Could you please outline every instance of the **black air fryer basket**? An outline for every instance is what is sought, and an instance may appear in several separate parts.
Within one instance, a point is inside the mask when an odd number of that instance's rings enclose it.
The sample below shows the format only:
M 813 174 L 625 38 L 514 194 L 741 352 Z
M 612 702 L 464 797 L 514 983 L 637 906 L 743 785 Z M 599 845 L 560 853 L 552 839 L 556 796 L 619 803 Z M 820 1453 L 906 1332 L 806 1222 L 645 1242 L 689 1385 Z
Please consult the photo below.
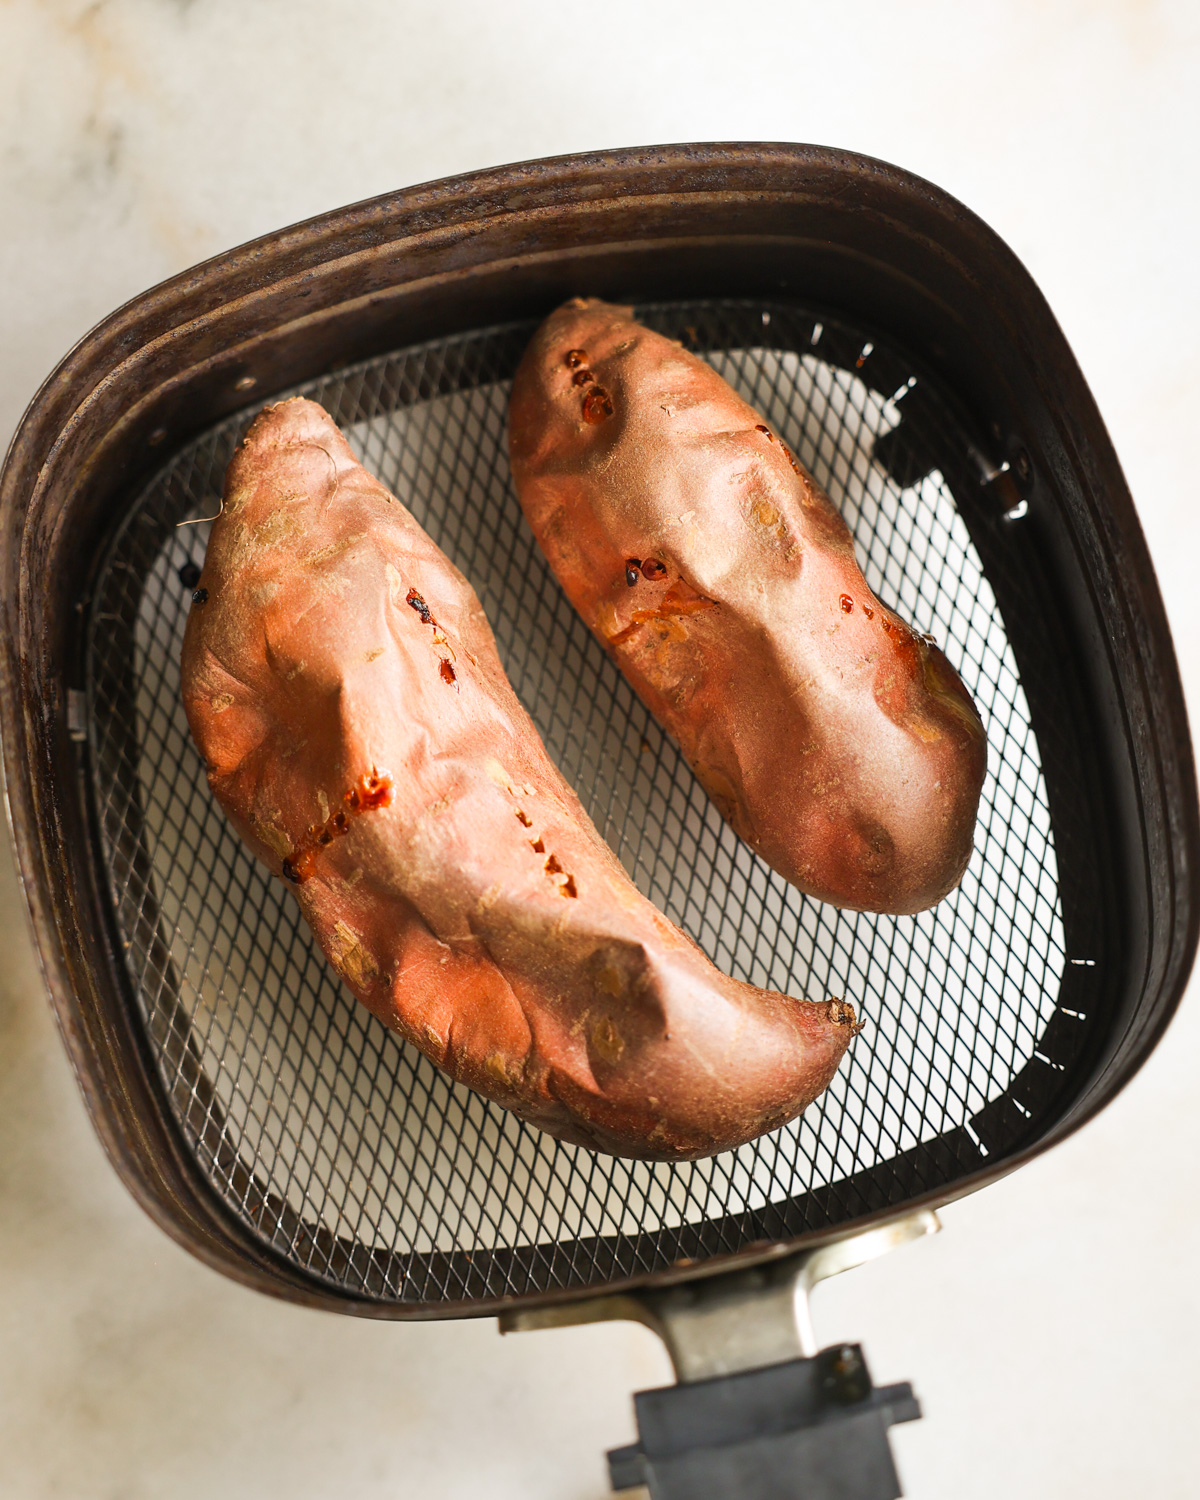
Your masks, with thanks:
M 1196 946 L 1197 799 L 1183 700 L 1163 607 L 1130 497 L 1095 405 L 1059 329 L 1026 271 L 980 220 L 930 185 L 882 163 L 820 148 L 755 145 L 675 147 L 558 159 L 476 174 L 386 196 L 254 242 L 143 294 L 86 337 L 35 397 L 3 470 L 4 744 L 10 816 L 47 985 L 91 1115 L 117 1170 L 157 1223 L 207 1262 L 255 1288 L 334 1310 L 394 1318 L 478 1315 L 702 1279 L 812 1248 L 966 1193 L 1017 1167 L 1104 1107 L 1146 1058 L 1178 1002 Z M 233 446 L 263 402 L 299 390 L 327 406 L 368 468 L 396 491 L 479 591 L 512 681 L 558 763 L 639 886 L 729 974 L 814 998 L 845 994 L 867 1022 L 832 1087 L 800 1120 L 733 1153 L 684 1165 L 630 1163 L 557 1143 L 441 1075 L 342 991 L 284 886 L 253 862 L 211 799 L 180 708 L 178 656 L 191 586 Z M 643 320 L 699 352 L 762 412 L 843 508 L 871 587 L 942 646 L 974 695 L 989 733 L 989 763 L 974 857 L 961 888 L 930 913 L 898 919 L 838 911 L 799 895 L 740 843 L 566 601 L 521 518 L 506 464 L 504 423 L 511 374 L 538 320 L 580 292 L 634 304 Z

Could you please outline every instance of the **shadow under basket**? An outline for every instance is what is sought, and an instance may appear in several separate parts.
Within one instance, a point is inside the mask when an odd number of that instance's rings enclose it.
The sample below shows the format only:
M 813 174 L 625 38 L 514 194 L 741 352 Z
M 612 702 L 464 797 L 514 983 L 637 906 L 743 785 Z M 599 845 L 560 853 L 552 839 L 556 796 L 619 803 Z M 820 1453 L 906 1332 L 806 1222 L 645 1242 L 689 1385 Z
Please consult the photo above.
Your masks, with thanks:
M 541 161 L 416 188 L 323 217 L 222 256 L 136 299 L 83 340 L 33 401 L 3 470 L 3 741 L 14 835 L 44 971 L 82 1090 L 111 1159 L 141 1203 L 180 1243 L 246 1284 L 311 1304 L 385 1318 L 477 1314 L 629 1287 L 654 1288 L 807 1247 L 974 1190 L 1058 1140 L 1109 1101 L 1149 1053 L 1177 1004 L 1196 946 L 1197 799 L 1182 694 L 1161 602 L 1131 500 L 1091 396 L 1036 286 L 986 226 L 932 186 L 878 162 L 819 148 L 751 145 L 678 147 Z M 251 859 L 211 796 L 179 702 L 179 653 L 191 590 L 232 448 L 263 403 L 299 391 L 325 405 L 367 467 L 400 497 L 478 590 L 511 680 L 555 760 L 637 885 L 728 974 L 810 998 L 846 996 L 866 1023 L 829 1090 L 800 1119 L 733 1152 L 685 1165 L 628 1162 L 560 1144 L 447 1078 L 358 1006 L 324 960 L 287 887 Z M 512 373 L 540 317 L 578 292 L 634 304 L 642 320 L 699 353 L 760 411 L 840 505 L 871 588 L 943 648 L 979 705 L 990 745 L 974 855 L 961 888 L 927 914 L 894 918 L 840 911 L 800 895 L 740 842 L 567 602 L 524 524 L 507 467 L 504 424 Z

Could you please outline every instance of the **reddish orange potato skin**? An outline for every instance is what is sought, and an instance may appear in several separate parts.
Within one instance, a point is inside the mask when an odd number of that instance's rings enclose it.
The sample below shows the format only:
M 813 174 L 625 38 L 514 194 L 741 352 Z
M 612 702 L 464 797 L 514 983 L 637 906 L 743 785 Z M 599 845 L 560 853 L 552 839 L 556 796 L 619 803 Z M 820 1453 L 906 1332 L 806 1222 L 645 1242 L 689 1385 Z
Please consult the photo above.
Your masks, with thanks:
M 726 978 L 636 890 L 551 762 L 503 672 L 479 601 L 466 581 L 401 504 L 357 463 L 339 430 L 319 405 L 297 398 L 259 415 L 228 469 L 222 513 L 214 526 L 182 653 L 187 716 L 217 797 L 249 846 L 273 871 L 302 875 L 294 893 L 325 952 L 353 993 L 381 1019 L 453 1076 L 559 1138 L 615 1154 L 665 1160 L 702 1156 L 735 1146 L 797 1115 L 828 1084 L 856 1028 L 851 1006 L 794 999 Z
M 631 309 L 575 298 L 549 317 L 536 334 L 515 377 L 510 409 L 510 456 L 517 489 L 529 523 L 570 599 L 659 722 L 675 737 L 700 780 L 737 833 L 798 888 L 838 906 L 907 914 L 932 906 L 958 884 L 969 860 L 987 753 L 984 731 L 969 694 L 944 656 L 874 597 L 855 561 L 850 533 L 834 506 L 763 421 L 705 362 L 633 321 Z

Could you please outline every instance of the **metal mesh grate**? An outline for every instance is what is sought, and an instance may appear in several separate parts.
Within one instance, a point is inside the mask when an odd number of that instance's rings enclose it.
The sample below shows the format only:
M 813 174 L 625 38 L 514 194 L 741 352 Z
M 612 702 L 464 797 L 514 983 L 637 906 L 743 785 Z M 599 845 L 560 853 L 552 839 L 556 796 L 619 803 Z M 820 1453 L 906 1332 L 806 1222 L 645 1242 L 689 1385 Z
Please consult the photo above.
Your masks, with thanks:
M 842 507 L 872 589 L 940 643 L 975 697 L 989 732 L 989 761 L 974 855 L 961 888 L 931 912 L 901 919 L 842 912 L 799 895 L 731 834 L 682 760 L 573 612 L 526 528 L 509 479 L 504 439 L 508 385 L 532 326 L 490 330 L 388 355 L 302 387 L 342 424 L 360 460 L 403 500 L 480 593 L 507 671 L 554 758 L 639 887 L 729 974 L 795 994 L 848 996 L 868 1023 L 829 1090 L 801 1119 L 735 1152 L 685 1165 L 632 1163 L 561 1145 L 448 1079 L 354 1003 L 322 956 L 287 889 L 251 859 L 211 797 L 181 709 L 178 664 L 189 594 L 179 570 L 202 559 L 208 527 L 174 523 L 216 512 L 225 467 L 251 411 L 228 420 L 178 454 L 128 511 L 100 571 L 87 642 L 92 790 L 128 974 L 175 1116 L 218 1194 L 279 1252 L 326 1282 L 388 1301 L 442 1303 L 593 1283 L 848 1219 L 966 1174 L 986 1151 L 970 1122 L 1031 1060 L 1053 1012 L 1066 959 L 1047 795 L 1028 707 L 994 594 L 945 477 L 969 446 L 946 408 L 900 358 L 839 323 L 784 305 L 710 303 L 643 308 L 642 318 L 692 345 L 761 411 Z

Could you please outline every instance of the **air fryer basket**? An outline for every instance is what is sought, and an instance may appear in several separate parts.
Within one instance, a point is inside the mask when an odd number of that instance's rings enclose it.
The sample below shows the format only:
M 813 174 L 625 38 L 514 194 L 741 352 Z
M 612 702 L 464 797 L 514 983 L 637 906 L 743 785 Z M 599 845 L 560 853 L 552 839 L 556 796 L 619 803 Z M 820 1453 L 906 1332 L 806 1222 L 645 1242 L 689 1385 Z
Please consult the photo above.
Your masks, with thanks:
M 196 1252 L 259 1288 L 374 1316 L 438 1316 L 693 1275 L 967 1191 L 1021 1163 L 1101 1107 L 1140 1064 L 1177 1003 L 1196 942 L 1194 775 L 1170 638 L 1131 502 L 1088 391 L 1030 278 L 982 224 L 928 185 L 872 161 L 804 147 L 706 147 L 564 159 L 437 184 L 333 214 L 221 258 L 137 300 L 86 339 L 33 403 L 3 473 L 6 646 L 3 723 L 13 826 L 47 977 L 92 1115 L 119 1170 L 160 1223 Z M 234 442 L 263 401 L 297 389 L 327 405 L 366 464 L 402 497 L 479 590 L 511 678 L 554 756 L 638 884 L 728 972 L 800 994 L 846 994 L 868 1022 L 829 1092 L 798 1121 L 734 1153 L 679 1166 L 625 1162 L 557 1143 L 444 1077 L 356 1006 L 324 962 L 289 893 L 245 853 L 210 796 L 178 702 L 178 655 L 189 590 Z M 976 854 L 961 889 L 927 915 L 891 919 L 837 911 L 799 896 L 741 845 L 566 602 L 519 515 L 503 450 L 507 386 L 538 316 L 580 290 L 635 302 L 642 318 L 703 354 L 768 417 L 843 507 L 872 587 L 942 644 L 977 698 L 990 738 Z
M 829 1091 L 802 1121 L 710 1161 L 671 1166 L 624 1162 L 560 1144 L 445 1078 L 345 995 L 283 884 L 255 862 L 213 802 L 181 708 L 178 664 L 194 565 L 203 558 L 207 526 L 177 526 L 218 509 L 224 470 L 248 417 L 240 413 L 186 446 L 129 510 L 97 575 L 85 638 L 93 794 L 129 979 L 175 1114 L 226 1205 L 306 1270 L 356 1292 L 418 1302 L 524 1293 L 627 1276 L 787 1233 L 829 1227 L 951 1182 L 1009 1143 L 1014 1126 L 972 1123 L 1033 1062 L 1062 1064 L 1086 1043 L 1088 1015 L 1060 1005 L 1064 967 L 1096 962 L 1066 955 L 1045 777 L 1004 618 L 952 491 L 969 496 L 981 486 L 963 429 L 908 363 L 840 323 L 785 304 L 705 302 L 642 310 L 642 317 L 699 348 L 748 396 L 835 495 L 853 524 L 872 585 L 943 642 L 977 698 L 991 730 L 993 770 L 983 797 L 979 847 L 963 886 L 932 912 L 904 920 L 842 912 L 802 897 L 741 844 L 564 598 L 522 519 L 503 455 L 507 388 L 534 324 L 457 336 L 323 377 L 305 388 L 342 421 L 366 463 L 398 493 L 473 582 L 495 627 L 504 662 L 550 749 L 637 882 L 728 971 L 794 994 L 850 994 L 868 1023 Z

